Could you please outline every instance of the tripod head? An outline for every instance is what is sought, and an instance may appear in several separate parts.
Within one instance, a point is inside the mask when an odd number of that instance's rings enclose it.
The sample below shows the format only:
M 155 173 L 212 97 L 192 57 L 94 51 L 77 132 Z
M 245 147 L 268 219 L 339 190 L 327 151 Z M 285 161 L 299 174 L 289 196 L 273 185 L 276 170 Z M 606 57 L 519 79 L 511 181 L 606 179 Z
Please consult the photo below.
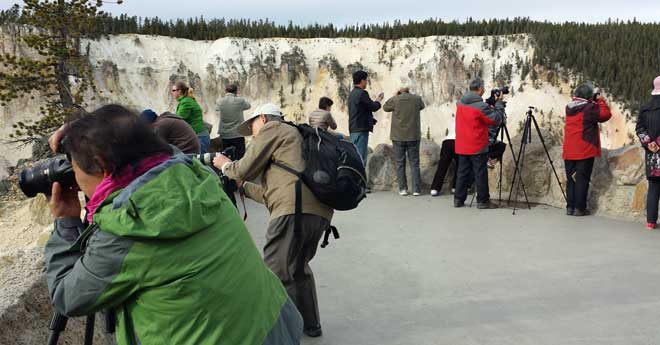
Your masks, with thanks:
M 533 116 L 533 114 L 536 109 L 534 106 L 528 106 L 528 112 L 527 110 L 526 115 L 531 116 Z

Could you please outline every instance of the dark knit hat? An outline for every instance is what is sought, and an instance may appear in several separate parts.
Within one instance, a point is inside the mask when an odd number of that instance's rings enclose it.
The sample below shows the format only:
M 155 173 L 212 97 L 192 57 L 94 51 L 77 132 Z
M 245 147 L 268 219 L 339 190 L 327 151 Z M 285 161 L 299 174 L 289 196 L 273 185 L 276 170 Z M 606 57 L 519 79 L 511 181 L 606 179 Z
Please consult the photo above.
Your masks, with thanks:
M 140 115 L 143 119 L 147 120 L 147 122 L 151 123 L 155 122 L 158 116 L 154 111 L 150 109 L 145 109 Z
M 368 76 L 368 73 L 362 70 L 357 70 L 359 71 L 354 72 L 352 76 L 354 85 L 355 85 L 359 84 L 362 80 L 366 80 Z

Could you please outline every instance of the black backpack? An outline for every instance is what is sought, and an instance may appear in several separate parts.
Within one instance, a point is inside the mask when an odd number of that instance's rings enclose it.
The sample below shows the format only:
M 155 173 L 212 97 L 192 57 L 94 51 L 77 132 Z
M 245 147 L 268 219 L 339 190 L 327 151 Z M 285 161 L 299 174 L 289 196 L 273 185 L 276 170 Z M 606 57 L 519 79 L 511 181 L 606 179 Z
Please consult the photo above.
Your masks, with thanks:
M 283 122 L 297 128 L 303 139 L 302 155 L 305 163 L 305 168 L 304 172 L 299 172 L 285 165 L 276 162 L 272 164 L 297 176 L 296 191 L 295 231 L 300 232 L 300 217 L 302 213 L 301 182 L 307 186 L 319 201 L 336 210 L 343 211 L 355 209 L 366 196 L 366 187 L 367 183 L 365 167 L 361 158 L 353 144 L 340 139 L 324 130 L 312 127 L 306 124 L 295 124 L 288 122 Z M 340 238 L 336 228 L 332 226 L 326 233 L 321 247 L 327 246 L 330 231 L 335 238 Z

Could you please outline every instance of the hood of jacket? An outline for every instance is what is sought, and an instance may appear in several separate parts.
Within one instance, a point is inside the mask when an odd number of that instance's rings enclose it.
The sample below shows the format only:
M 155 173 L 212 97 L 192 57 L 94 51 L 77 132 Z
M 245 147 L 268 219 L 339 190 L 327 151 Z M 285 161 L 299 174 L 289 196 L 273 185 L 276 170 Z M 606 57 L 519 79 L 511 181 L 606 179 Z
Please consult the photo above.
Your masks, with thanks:
M 585 108 L 591 104 L 595 104 L 595 103 L 589 100 L 575 97 L 572 101 L 567 104 L 566 109 L 566 113 L 568 116 L 575 115 L 579 113 L 584 111 Z
M 660 110 L 660 95 L 653 95 L 650 101 L 642 106 L 641 110 L 642 112 L 647 111 L 651 111 Z
M 217 222 L 221 203 L 230 201 L 222 189 L 217 175 L 200 162 L 182 154 L 178 154 L 161 164 L 153 168 L 134 180 L 125 188 L 115 192 L 105 199 L 93 217 L 93 222 L 97 224 L 104 230 L 119 236 L 159 239 L 169 239 L 186 237 L 203 230 Z
M 469 91 L 462 96 L 459 102 L 462 104 L 467 105 L 476 103 L 481 102 L 483 102 L 483 98 L 474 92 L 473 91 Z

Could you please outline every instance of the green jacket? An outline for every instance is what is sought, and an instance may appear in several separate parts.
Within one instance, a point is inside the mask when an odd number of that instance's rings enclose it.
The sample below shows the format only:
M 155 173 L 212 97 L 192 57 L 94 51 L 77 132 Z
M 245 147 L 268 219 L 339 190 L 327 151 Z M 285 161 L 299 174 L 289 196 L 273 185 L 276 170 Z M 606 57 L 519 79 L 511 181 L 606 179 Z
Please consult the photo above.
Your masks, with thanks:
M 195 99 L 191 97 L 187 96 L 183 96 L 178 99 L 178 103 L 176 113 L 178 115 L 186 121 L 193 129 L 197 133 L 207 130 L 203 120 L 203 116 L 201 108 Z
M 265 265 L 236 209 L 223 191 L 215 174 L 199 162 L 182 155 L 175 155 L 168 161 L 152 169 L 106 199 L 93 216 L 93 223 L 84 230 L 79 218 L 58 219 L 46 247 L 48 287 L 55 309 L 64 315 L 77 316 L 109 309 L 117 314 L 117 344 L 227 344 L 232 345 L 297 344 L 295 331 L 288 340 L 281 337 L 282 327 L 302 331 L 301 320 L 280 281 Z
M 390 139 L 394 141 L 417 141 L 421 140 L 421 132 L 420 111 L 424 109 L 425 105 L 420 96 L 406 92 L 393 97 L 387 100 L 383 107 L 384 112 L 392 112 L 391 128 L 390 133 Z

